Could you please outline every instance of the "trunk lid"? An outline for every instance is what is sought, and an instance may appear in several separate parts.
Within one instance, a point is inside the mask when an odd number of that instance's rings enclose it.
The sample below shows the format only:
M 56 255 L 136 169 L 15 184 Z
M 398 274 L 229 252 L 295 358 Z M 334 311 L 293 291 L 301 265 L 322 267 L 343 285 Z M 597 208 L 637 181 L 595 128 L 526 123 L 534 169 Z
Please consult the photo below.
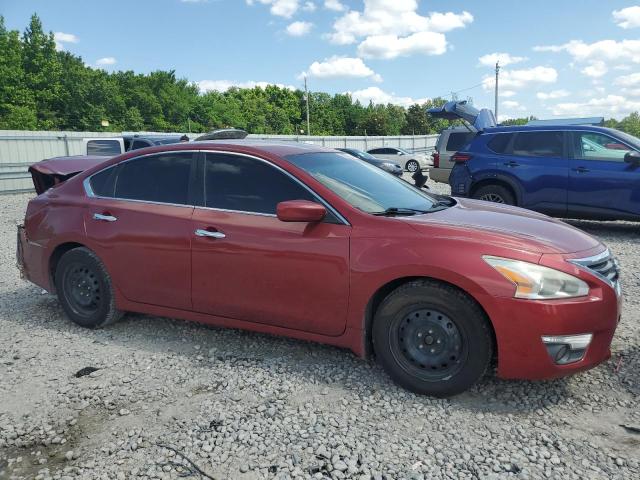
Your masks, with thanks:
M 495 127 L 497 124 L 494 114 L 490 109 L 483 109 L 479 110 L 466 101 L 451 101 L 446 103 L 441 107 L 437 107 L 426 110 L 432 117 L 450 120 L 463 120 L 469 124 L 477 131 L 481 131 L 487 128 Z
M 67 180 L 72 177 L 82 172 L 111 158 L 104 156 L 75 156 L 57 157 L 46 159 L 31 165 L 28 170 L 31 175 L 36 192 L 40 194 L 52 187 Z

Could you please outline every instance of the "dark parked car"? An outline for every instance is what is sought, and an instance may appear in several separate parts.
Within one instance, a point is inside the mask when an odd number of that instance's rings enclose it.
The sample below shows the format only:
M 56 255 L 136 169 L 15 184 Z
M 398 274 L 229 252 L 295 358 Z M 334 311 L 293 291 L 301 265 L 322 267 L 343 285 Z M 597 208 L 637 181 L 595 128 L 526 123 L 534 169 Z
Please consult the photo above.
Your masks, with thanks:
M 379 159 L 368 153 L 357 149 L 351 148 L 338 148 L 337 150 L 344 152 L 357 158 L 373 165 L 397 176 L 401 177 L 403 173 L 403 168 L 399 164 L 386 160 Z
M 188 137 L 184 135 L 126 135 L 123 137 L 125 145 L 126 151 L 135 150 L 152 146 L 164 145 L 176 143 L 183 141 L 188 141 Z
M 611 220 L 617 219 L 640 220 L 640 139 L 614 129 L 592 126 L 545 126 L 480 127 L 477 134 L 458 152 L 452 157 L 454 164 L 449 180 L 453 195 L 473 198 L 518 206 L 559 217 Z
M 617 263 L 604 245 L 586 233 L 538 213 L 486 202 L 432 195 L 345 154 L 313 145 L 230 140 L 174 144 L 133 151 L 99 162 L 94 157 L 44 161 L 32 166 L 33 173 L 58 180 L 38 183 L 39 195 L 29 201 L 23 226 L 18 227 L 17 260 L 23 276 L 50 292 L 55 292 L 67 316 L 82 327 L 98 328 L 116 321 L 127 310 L 322 342 L 348 348 L 363 357 L 373 354 L 395 381 L 414 392 L 443 396 L 463 392 L 481 378 L 495 357 L 499 377 L 535 379 L 556 377 L 591 368 L 610 357 L 610 346 L 622 309 Z

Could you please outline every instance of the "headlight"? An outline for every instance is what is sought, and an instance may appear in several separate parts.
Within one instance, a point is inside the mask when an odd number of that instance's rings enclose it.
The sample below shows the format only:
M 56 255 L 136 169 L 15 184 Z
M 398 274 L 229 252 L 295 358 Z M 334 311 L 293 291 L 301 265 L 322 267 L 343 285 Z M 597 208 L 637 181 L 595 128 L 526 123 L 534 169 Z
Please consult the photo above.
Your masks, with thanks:
M 384 169 L 383 170 L 391 172 L 395 170 L 395 164 L 390 162 L 384 162 L 380 164 L 380 168 Z
M 579 297 L 588 295 L 589 287 L 585 282 L 578 278 L 557 270 L 527 262 L 491 256 L 482 256 L 485 261 L 516 286 L 514 297 L 528 299 L 553 299 Z

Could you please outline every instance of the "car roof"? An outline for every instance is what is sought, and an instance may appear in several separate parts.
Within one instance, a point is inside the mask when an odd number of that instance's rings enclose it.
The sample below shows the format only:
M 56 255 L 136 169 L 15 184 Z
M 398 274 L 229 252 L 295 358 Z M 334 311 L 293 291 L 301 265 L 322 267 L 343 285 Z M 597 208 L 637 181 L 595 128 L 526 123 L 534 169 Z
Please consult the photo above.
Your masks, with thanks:
M 197 141 L 179 144 L 174 145 L 184 148 L 197 149 L 223 150 L 225 149 L 243 151 L 251 150 L 257 153 L 264 152 L 279 156 L 284 156 L 298 154 L 320 152 L 335 152 L 335 149 L 324 147 L 309 143 L 304 143 L 264 140 L 246 138 L 241 140 L 225 140 Z
M 484 129 L 481 133 L 491 134 L 494 133 L 505 133 L 514 132 L 559 130 L 566 131 L 583 131 L 598 132 L 610 134 L 615 134 L 616 130 L 611 128 L 585 125 L 565 125 L 559 124 L 555 125 L 551 124 L 545 125 L 519 125 L 501 126 Z

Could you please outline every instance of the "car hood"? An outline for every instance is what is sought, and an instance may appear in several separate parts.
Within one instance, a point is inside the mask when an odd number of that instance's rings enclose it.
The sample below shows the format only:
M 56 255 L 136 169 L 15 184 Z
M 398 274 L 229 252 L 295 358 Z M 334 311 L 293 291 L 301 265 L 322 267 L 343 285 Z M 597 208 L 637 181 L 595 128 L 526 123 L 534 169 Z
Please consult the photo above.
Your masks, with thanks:
M 426 226 L 445 226 L 454 230 L 449 230 L 452 237 L 459 238 L 463 236 L 493 245 L 498 245 L 540 253 L 571 253 L 589 250 L 601 245 L 599 241 L 590 235 L 570 225 L 542 214 L 516 207 L 475 200 L 456 198 L 457 204 L 452 207 L 428 214 L 402 218 L 419 231 Z

